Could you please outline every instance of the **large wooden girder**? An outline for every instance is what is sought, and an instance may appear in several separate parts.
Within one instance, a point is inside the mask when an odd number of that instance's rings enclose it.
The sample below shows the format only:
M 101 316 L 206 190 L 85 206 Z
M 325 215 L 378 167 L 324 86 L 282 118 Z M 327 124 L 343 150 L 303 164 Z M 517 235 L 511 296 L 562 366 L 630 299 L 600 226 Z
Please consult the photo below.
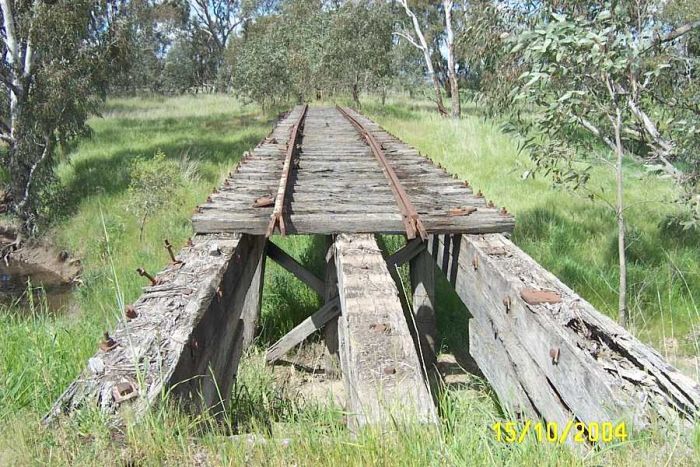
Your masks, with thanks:
M 656 351 L 640 342 L 627 331 L 594 308 L 502 235 L 434 236 L 427 244 L 438 266 L 445 274 L 472 315 L 469 326 L 470 352 L 499 397 L 502 405 L 511 412 L 530 418 L 542 418 L 564 424 L 573 419 L 588 423 L 625 420 L 640 429 L 659 416 L 669 419 L 692 419 L 700 407 L 700 386 L 667 363 Z
M 397 422 L 411 422 L 436 423 L 437 417 L 434 403 L 423 376 L 423 371 L 398 296 L 398 290 L 388 271 L 384 258 L 372 235 L 343 235 L 337 237 L 334 245 L 341 313 L 338 319 L 338 341 L 340 360 L 348 401 L 348 425 L 353 429 L 369 424 L 387 426 Z
M 45 419 L 49 421 L 57 416 L 81 408 L 98 408 L 108 414 L 115 414 L 126 404 L 139 416 L 167 393 L 180 397 L 189 409 L 195 411 L 212 407 L 218 412 L 229 398 L 242 351 L 250 342 L 259 313 L 265 240 L 262 236 L 236 235 L 209 235 L 195 237 L 192 245 L 184 248 L 178 255 L 179 264 L 170 265 L 157 276 L 158 285 L 145 287 L 143 294 L 130 308 L 128 315 L 118 322 L 110 337 L 89 361 L 87 367 L 59 398 Z

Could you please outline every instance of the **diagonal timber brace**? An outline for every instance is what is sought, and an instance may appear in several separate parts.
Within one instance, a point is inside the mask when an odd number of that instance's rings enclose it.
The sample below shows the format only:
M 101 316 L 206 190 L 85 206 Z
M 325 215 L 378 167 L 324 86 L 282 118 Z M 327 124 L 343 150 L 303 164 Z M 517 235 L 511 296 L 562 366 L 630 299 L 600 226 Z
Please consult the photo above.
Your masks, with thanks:
M 267 256 L 303 282 L 318 294 L 322 296 L 324 295 L 325 285 L 323 281 L 305 268 L 297 261 L 283 250 L 273 243 L 268 240 L 267 247 Z

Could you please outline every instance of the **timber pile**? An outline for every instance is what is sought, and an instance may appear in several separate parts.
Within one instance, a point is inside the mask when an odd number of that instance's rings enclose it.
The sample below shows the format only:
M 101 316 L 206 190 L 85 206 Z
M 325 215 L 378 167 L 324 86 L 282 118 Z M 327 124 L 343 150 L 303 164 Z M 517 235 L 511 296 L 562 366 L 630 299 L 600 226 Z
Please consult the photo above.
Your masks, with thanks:
M 341 311 L 338 322 L 338 338 L 341 367 L 348 397 L 349 427 L 356 428 L 368 424 L 385 424 L 410 421 L 436 424 L 437 417 L 431 395 L 423 378 L 422 366 L 415 348 L 398 295 L 398 289 L 388 272 L 386 263 L 372 235 L 344 235 L 337 236 L 334 246 Z
M 691 421 L 700 408 L 700 386 L 667 363 L 655 350 L 643 344 L 620 326 L 599 312 L 502 235 L 486 235 L 436 236 L 427 243 L 438 266 L 445 274 L 471 313 L 470 328 L 470 351 L 504 406 L 514 413 L 532 419 L 541 418 L 563 424 L 572 419 L 588 422 L 627 420 L 641 429 L 659 416 L 674 422 L 679 414 Z
M 178 256 L 179 264 L 172 264 L 155 277 L 158 284 L 144 288 L 143 295 L 128 309 L 129 318 L 125 317 L 107 339 L 100 344 L 101 349 L 89 360 L 88 367 L 68 388 L 55 404 L 45 419 L 49 421 L 56 416 L 83 407 L 98 407 L 106 413 L 115 413 L 126 400 L 137 414 L 141 414 L 161 397 L 165 390 L 184 395 L 195 387 L 203 390 L 202 396 L 210 406 L 219 402 L 212 378 L 206 376 L 207 365 L 225 365 L 228 372 L 240 354 L 240 317 L 242 306 L 238 307 L 238 316 L 225 317 L 229 311 L 224 305 L 234 302 L 235 287 L 222 290 L 222 282 L 234 284 L 238 281 L 246 292 L 251 279 L 248 257 L 262 256 L 261 242 L 252 237 L 222 234 L 196 237 L 191 246 L 185 247 Z M 222 376 L 216 383 L 222 391 L 230 388 L 230 383 L 221 372 L 213 372 Z M 185 380 L 193 374 L 203 375 L 200 380 Z M 229 342 L 223 342 L 221 334 L 229 334 Z M 201 367 L 198 372 L 192 372 L 190 367 Z

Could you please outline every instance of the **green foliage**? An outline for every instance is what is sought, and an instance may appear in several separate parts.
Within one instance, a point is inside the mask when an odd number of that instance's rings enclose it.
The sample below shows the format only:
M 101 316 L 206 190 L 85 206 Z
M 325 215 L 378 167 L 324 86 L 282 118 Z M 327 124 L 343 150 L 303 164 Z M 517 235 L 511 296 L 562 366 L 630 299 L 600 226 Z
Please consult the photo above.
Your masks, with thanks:
M 133 161 L 129 170 L 130 183 L 128 188 L 129 200 L 127 209 L 133 213 L 139 220 L 140 232 L 140 239 L 142 241 L 146 220 L 161 211 L 167 211 L 176 201 L 175 196 L 181 183 L 179 168 L 177 164 L 166 159 L 166 155 L 160 149 L 152 159 L 139 158 Z
M 390 7 L 372 2 L 348 2 L 337 8 L 325 9 L 318 0 L 304 0 L 284 4 L 279 14 L 266 16 L 247 26 L 242 37 L 232 42 L 226 59 L 233 72 L 232 84 L 237 94 L 265 106 L 293 97 L 301 101 L 338 92 L 350 92 L 358 103 L 360 91 L 371 91 L 385 83 L 390 72 L 392 39 Z

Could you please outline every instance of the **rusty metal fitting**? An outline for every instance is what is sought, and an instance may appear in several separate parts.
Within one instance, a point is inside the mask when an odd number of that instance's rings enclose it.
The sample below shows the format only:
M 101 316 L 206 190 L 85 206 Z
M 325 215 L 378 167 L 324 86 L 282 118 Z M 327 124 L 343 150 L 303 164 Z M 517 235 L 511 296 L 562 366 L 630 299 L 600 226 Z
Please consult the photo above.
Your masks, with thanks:
M 158 285 L 159 281 L 152 276 L 143 268 L 137 268 L 137 272 L 140 276 L 145 277 L 150 281 L 152 286 Z
M 132 305 L 127 305 L 124 310 L 124 314 L 128 321 L 136 318 L 138 317 L 138 313 L 136 311 L 134 306 Z
M 463 183 L 466 188 L 469 188 L 470 186 L 470 185 L 469 181 L 465 179 L 464 181 L 463 179 Z
M 113 350 L 118 344 L 116 340 L 111 337 L 107 331 L 105 331 L 104 334 L 104 338 L 102 342 L 100 344 L 100 349 L 105 352 L 107 352 Z
M 489 200 L 487 203 L 487 207 L 490 208 L 495 208 L 495 203 L 493 201 Z
M 509 214 L 509 213 L 504 205 L 499 212 L 500 215 L 503 216 L 508 216 Z
M 171 243 L 170 243 L 168 239 L 164 239 L 164 245 L 170 256 L 172 264 L 175 265 L 182 264 L 182 261 L 176 259 L 176 258 L 173 251 L 173 247 Z
M 479 189 L 476 195 L 477 198 L 483 198 L 484 196 L 482 191 L 480 190 Z
M 126 381 L 117 383 L 113 388 L 112 393 L 113 398 L 116 403 L 121 403 L 134 398 L 138 396 L 138 391 L 133 383 Z

